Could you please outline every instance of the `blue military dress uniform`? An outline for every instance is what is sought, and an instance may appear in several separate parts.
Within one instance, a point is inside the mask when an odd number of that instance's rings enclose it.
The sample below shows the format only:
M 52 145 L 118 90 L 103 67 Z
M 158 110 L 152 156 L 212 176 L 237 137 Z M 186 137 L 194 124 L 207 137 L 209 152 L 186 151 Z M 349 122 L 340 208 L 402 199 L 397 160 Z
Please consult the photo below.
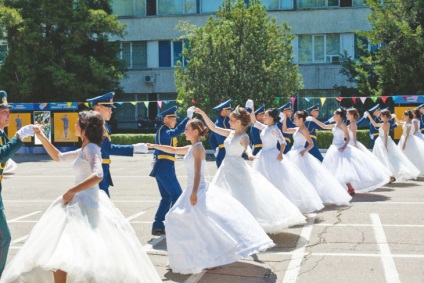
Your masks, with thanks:
M 424 115 L 421 115 L 420 120 L 420 129 L 421 133 L 423 133 L 424 135 Z M 422 104 L 416 108 L 420 109 L 424 107 L 424 104 Z
M 102 190 L 110 197 L 109 186 L 113 186 L 113 183 L 110 172 L 110 166 L 111 162 L 110 155 L 127 156 L 132 157 L 133 155 L 134 149 L 133 145 L 120 145 L 112 144 L 111 139 L 111 131 L 110 127 L 106 121 L 105 122 L 106 134 L 101 145 L 102 164 L 103 172 L 103 178 L 98 187 Z M 109 93 L 93 98 L 85 100 L 93 105 L 102 105 L 106 107 L 112 108 L 116 108 L 113 104 L 113 100 L 114 92 L 109 92 Z
M 2 185 L 3 171 L 6 165 L 6 163 L 24 144 L 18 137 L 14 137 L 9 141 L 4 131 L 0 129 L 0 211 L 1 209 L 0 216 L 0 278 L 6 264 L 7 256 L 11 240 L 11 236 L 10 231 L 8 227 L 7 222 L 4 211 L 4 207 L 1 195 Z M 4 91 L 0 91 L 0 109 L 11 108 L 11 106 L 7 102 L 7 93 Z
M 379 128 L 374 126 L 370 121 L 369 126 L 369 136 L 371 140 L 371 149 L 373 149 L 375 142 L 379 134 Z M 382 123 L 382 120 L 378 117 L 373 114 L 376 110 L 380 109 L 380 108 L 379 104 L 377 104 L 367 111 L 372 115 L 372 117 L 376 123 Z M 390 129 L 393 129 L 397 127 L 393 120 L 389 120 L 390 126 L 391 124 Z M 364 118 L 363 116 L 359 121 L 358 119 L 357 125 L 361 124 Z
M 175 171 L 175 154 L 166 153 L 160 150 L 156 149 L 154 155 L 154 160 L 155 160 L 153 168 L 150 174 L 151 177 L 155 177 L 158 185 L 161 196 L 161 200 L 155 218 L 152 228 L 152 234 L 163 234 L 165 227 L 163 221 L 165 220 L 165 216 L 169 210 L 181 194 L 182 190 L 177 178 Z M 155 137 L 155 143 L 160 145 L 177 146 L 176 138 L 184 132 L 188 119 L 189 118 L 184 118 L 175 128 L 171 129 L 167 125 L 163 124 L 158 130 Z M 177 106 L 174 106 L 158 114 L 158 118 L 162 119 L 166 116 L 171 117 L 176 117 Z
M 291 148 L 291 140 L 292 134 L 289 134 L 283 133 L 282 124 L 282 122 L 278 122 L 277 125 L 281 132 L 282 132 L 286 142 L 286 146 L 284 152 L 285 155 Z M 291 102 L 289 102 L 278 108 L 278 110 L 282 112 L 285 110 L 291 109 L 292 111 L 292 106 Z M 286 124 L 287 128 L 295 128 L 296 126 L 292 121 L 290 117 L 285 118 L 287 119 Z M 278 142 L 277 145 L 278 150 L 280 150 L 280 146 Z
M 208 141 L 212 149 L 220 148 L 216 157 L 216 164 L 218 168 L 219 168 L 225 156 L 226 150 L 225 152 L 224 141 L 227 138 L 214 132 L 211 132 Z M 230 121 L 229 117 L 225 117 L 219 116 L 215 123 L 216 126 L 221 128 L 230 129 L 230 126 L 229 121 Z M 233 110 L 231 107 L 231 99 L 230 99 L 213 108 L 213 109 L 218 111 L 219 112 L 226 109 Z
M 305 121 L 305 125 L 308 130 L 314 145 L 314 147 L 308 152 L 311 154 L 320 161 L 322 162 L 323 161 L 323 157 L 321 153 L 317 144 L 317 130 L 322 130 L 322 129 L 318 124 L 313 121 Z M 306 109 L 310 112 L 314 110 L 319 111 L 319 103 L 316 104 Z M 306 148 L 310 145 L 307 141 L 304 148 Z
M 255 155 L 262 149 L 262 141 L 260 135 L 260 130 L 252 125 L 250 129 L 251 142 L 252 150 L 252 154 Z M 265 112 L 265 106 L 263 105 L 255 111 L 255 116 L 256 116 Z

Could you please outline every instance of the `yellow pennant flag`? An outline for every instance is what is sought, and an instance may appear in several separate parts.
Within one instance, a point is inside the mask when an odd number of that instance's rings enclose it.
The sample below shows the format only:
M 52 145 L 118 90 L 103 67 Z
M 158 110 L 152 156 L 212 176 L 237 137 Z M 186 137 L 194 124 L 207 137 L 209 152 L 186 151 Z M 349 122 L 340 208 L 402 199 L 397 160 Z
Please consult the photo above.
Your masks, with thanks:
M 326 100 L 326 98 L 324 97 L 322 98 L 320 98 L 321 103 L 321 107 L 322 105 L 323 107 Z
M 87 102 L 85 102 L 84 105 L 88 107 L 89 108 L 90 108 L 90 104 Z
M 180 104 L 183 103 L 183 100 L 181 99 L 176 101 Z
M 72 102 L 67 102 L 68 109 L 69 108 L 72 106 Z
M 130 103 L 135 106 L 137 103 L 138 102 L 133 102 L 135 101 L 131 102 Z

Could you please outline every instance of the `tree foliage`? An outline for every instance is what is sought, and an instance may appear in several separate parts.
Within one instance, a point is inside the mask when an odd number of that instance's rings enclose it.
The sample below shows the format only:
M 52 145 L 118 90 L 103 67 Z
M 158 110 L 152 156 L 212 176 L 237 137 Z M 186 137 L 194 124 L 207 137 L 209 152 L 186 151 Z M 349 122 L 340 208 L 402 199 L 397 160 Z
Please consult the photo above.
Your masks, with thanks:
M 116 57 L 120 47 L 115 43 L 109 42 L 109 36 L 122 36 L 124 27 L 112 13 L 109 1 L 105 0 L 76 0 L 72 1 L 62 0 L 49 1 L 45 0 L 3 0 L 0 4 L 0 24 L 9 49 L 0 70 L 0 87 L 13 94 L 13 101 L 31 102 L 35 100 L 40 101 L 80 100 L 119 88 L 119 80 L 124 74 L 123 63 Z
M 404 0 L 396 0 L 386 1 L 382 6 L 380 0 L 368 0 L 367 3 L 372 11 L 369 15 L 369 20 L 372 26 L 371 30 L 357 33 L 361 36 L 369 39 L 370 43 L 380 48 L 374 52 L 363 52 L 357 61 L 348 58 L 343 66 L 343 72 L 357 84 L 357 89 L 361 96 L 373 95 L 414 94 L 424 92 L 424 37 L 422 29 L 424 22 L 424 1 Z
M 196 27 L 186 22 L 181 22 L 178 27 L 185 32 L 184 38 L 188 39 L 190 48 L 184 48 L 183 56 L 188 59 L 188 65 L 184 67 L 180 64 L 175 73 L 178 96 L 183 102 L 184 106 L 188 106 L 194 103 L 208 109 L 229 98 L 233 99 L 238 104 L 243 104 L 249 98 L 254 99 L 257 106 L 264 102 L 268 107 L 275 106 L 276 97 L 288 97 L 297 95 L 298 89 L 302 87 L 300 75 L 297 66 L 292 64 L 292 44 L 293 36 L 287 23 L 277 25 L 275 19 L 270 19 L 265 9 L 258 1 L 250 1 L 248 8 L 243 0 L 236 1 L 226 0 L 215 16 L 211 16 L 203 27 Z

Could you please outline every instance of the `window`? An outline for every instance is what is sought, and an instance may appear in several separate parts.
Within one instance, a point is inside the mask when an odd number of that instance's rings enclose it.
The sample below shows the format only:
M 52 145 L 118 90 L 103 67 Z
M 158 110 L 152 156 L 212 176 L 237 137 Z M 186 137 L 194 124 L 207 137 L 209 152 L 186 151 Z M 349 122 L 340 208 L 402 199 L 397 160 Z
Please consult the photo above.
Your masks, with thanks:
M 261 4 L 265 4 L 266 6 L 266 10 L 290 10 L 294 8 L 293 4 L 293 0 L 265 0 L 261 1 Z
M 300 9 L 307 8 L 311 8 L 330 7 L 336 7 L 340 6 L 339 0 L 298 0 L 298 6 Z
M 298 35 L 298 50 L 299 64 L 318 63 L 330 63 L 335 62 L 338 60 L 340 53 L 340 34 L 328 34 L 324 35 Z
M 184 67 L 187 63 L 186 60 L 182 55 L 183 46 L 183 42 L 181 41 L 159 41 L 159 67 L 173 67 L 177 65 L 178 61 L 181 61 Z M 188 41 L 184 41 L 184 47 L 188 49 Z
M 158 0 L 146 0 L 146 15 L 148 16 L 152 16 L 156 15 L 156 1 Z
M 125 42 L 121 43 L 120 59 L 123 60 L 127 69 L 140 69 L 147 68 L 147 46 L 146 42 L 140 41 L 136 41 L 134 42 Z
M 113 13 L 114 14 L 120 17 L 142 17 L 146 15 L 146 5 L 145 0 L 112 0 L 111 2 Z
M 187 14 L 196 14 L 198 11 L 197 6 L 198 8 L 197 1 L 195 0 L 157 0 L 158 6 L 158 15 L 166 15 Z
M 333 111 L 339 107 L 339 102 L 334 99 L 327 99 L 323 105 L 321 105 L 320 98 L 323 97 L 329 98 L 330 97 L 339 97 L 340 95 L 339 91 L 333 90 L 314 90 L 310 89 L 308 90 L 302 89 L 304 90 L 299 90 L 299 99 L 297 99 L 297 109 L 305 109 L 316 103 L 320 103 L 321 107 L 318 119 L 323 120 L 324 121 L 333 116 Z M 303 98 L 309 98 L 309 102 Z
M 212 13 L 217 12 L 222 3 L 222 1 L 214 0 L 201 0 L 201 12 L 204 13 Z
M 8 49 L 7 45 L 0 45 L 0 63 L 2 63 L 4 59 Z
M 366 4 L 365 5 L 365 0 L 353 0 L 352 6 L 365 6 Z

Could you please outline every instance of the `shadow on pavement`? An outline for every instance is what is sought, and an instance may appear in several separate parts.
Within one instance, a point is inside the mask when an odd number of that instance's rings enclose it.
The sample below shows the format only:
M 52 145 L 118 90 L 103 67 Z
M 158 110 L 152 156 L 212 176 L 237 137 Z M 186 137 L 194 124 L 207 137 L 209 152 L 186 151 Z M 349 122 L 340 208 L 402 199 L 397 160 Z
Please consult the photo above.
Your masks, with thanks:
M 387 201 L 391 199 L 392 198 L 383 195 L 366 193 L 360 194 L 362 193 L 358 193 L 353 197 L 351 202 L 376 202 Z

